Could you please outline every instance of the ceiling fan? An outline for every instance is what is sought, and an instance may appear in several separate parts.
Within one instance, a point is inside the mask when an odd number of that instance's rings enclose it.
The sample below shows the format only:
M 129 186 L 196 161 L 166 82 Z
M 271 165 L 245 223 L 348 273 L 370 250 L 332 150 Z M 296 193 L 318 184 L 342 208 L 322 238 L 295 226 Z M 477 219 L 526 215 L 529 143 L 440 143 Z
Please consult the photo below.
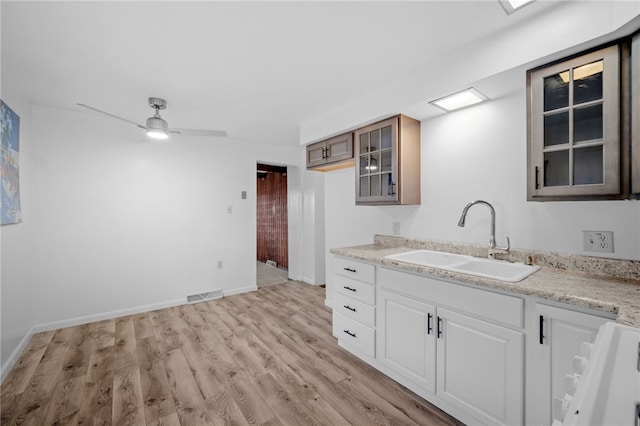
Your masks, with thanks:
M 149 97 L 148 102 L 149 106 L 155 110 L 155 114 L 151 117 L 147 118 L 146 125 L 142 125 L 130 120 L 93 107 L 82 103 L 76 103 L 80 106 L 94 111 L 135 125 L 140 128 L 146 130 L 146 135 L 151 138 L 160 140 L 164 140 L 168 138 L 170 134 L 190 136 L 199 136 L 222 137 L 227 136 L 227 132 L 223 130 L 205 130 L 199 129 L 169 128 L 167 121 L 160 116 L 160 110 L 164 110 L 168 103 L 163 99 L 155 97 Z

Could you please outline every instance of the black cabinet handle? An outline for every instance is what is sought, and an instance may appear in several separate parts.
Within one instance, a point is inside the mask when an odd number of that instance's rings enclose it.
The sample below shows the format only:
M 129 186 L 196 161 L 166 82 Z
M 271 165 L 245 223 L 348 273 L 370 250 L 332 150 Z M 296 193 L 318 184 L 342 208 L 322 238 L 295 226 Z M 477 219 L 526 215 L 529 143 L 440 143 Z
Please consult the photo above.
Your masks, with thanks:
M 352 337 L 356 338 L 356 334 L 351 332 L 348 330 L 344 330 L 342 331 Z
M 344 289 L 354 292 L 358 292 L 357 291 L 355 288 L 352 288 L 348 286 L 343 286 Z
M 353 312 L 356 312 L 356 309 L 351 307 L 348 305 L 344 305 L 344 309 L 345 308 Z
M 357 269 L 353 269 L 346 267 L 344 268 L 342 268 L 346 271 L 354 273 L 358 272 L 355 270 Z
M 544 338 L 545 338 L 543 330 L 544 328 L 544 318 L 541 314 L 539 317 L 539 344 L 544 344 Z
M 433 314 L 428 313 L 427 320 L 427 334 L 430 335 L 433 330 L 432 323 Z
M 440 338 L 442 335 L 442 321 L 441 317 L 438 316 L 437 319 L 437 338 Z
M 539 189 L 539 167 L 537 166 L 535 166 L 535 189 Z

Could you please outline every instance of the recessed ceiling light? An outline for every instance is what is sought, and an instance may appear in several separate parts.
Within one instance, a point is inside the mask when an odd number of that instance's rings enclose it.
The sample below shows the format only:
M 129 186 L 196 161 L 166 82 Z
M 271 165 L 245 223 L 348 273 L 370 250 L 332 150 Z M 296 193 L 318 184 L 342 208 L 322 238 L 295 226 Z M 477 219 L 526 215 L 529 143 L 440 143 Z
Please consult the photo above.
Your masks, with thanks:
M 511 14 L 522 7 L 534 1 L 535 0 L 499 0 L 500 3 L 507 14 L 509 15 Z
M 449 112 L 466 107 L 486 101 L 488 97 L 473 88 L 467 89 L 430 102 L 430 103 L 448 112 Z

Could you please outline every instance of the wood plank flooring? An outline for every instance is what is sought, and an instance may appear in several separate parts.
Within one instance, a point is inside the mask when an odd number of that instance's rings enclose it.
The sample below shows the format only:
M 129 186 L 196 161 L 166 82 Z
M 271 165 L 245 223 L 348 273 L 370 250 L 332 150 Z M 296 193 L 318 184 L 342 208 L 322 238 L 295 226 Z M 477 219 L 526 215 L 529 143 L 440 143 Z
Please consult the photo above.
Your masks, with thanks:
M 0 397 L 0 424 L 5 425 L 228 425 L 458 425 L 457 421 L 339 347 L 331 334 L 331 311 L 324 306 L 324 289 L 293 281 L 222 299 L 171 308 L 46 332 L 35 335 L 2 385 Z

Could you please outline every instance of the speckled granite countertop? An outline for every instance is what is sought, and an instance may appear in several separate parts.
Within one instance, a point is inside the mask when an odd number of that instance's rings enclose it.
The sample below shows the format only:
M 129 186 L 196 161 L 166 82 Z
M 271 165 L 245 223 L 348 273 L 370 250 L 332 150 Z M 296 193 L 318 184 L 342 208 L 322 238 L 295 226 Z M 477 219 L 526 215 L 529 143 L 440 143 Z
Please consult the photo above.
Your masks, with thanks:
M 453 280 L 463 283 L 556 301 L 598 310 L 617 315 L 618 323 L 640 328 L 640 262 L 514 249 L 507 255 L 501 256 L 500 259 L 523 262 L 526 256 L 532 256 L 534 264 L 541 266 L 540 270 L 522 281 L 515 283 L 506 282 L 387 259 L 384 256 L 419 249 L 450 252 L 485 257 L 487 253 L 487 247 L 432 241 L 413 240 L 399 237 L 375 235 L 374 244 L 360 246 L 330 249 L 333 254 L 421 274 Z

